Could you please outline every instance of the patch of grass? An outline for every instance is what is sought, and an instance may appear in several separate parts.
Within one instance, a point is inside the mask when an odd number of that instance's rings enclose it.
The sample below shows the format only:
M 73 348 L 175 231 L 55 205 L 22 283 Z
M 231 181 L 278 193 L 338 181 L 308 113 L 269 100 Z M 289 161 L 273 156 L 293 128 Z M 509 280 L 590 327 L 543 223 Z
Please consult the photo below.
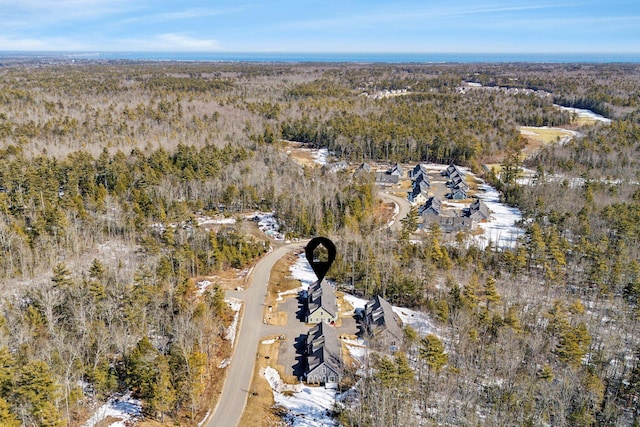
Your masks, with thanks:
M 265 301 L 264 316 L 270 325 L 285 325 L 287 322 L 287 315 L 283 312 L 278 312 L 278 293 L 293 290 L 301 286 L 300 281 L 293 279 L 290 275 L 290 268 L 297 260 L 297 255 L 293 254 L 288 254 L 277 262 L 272 269 L 267 290 L 267 296 Z M 295 294 L 284 295 L 283 298 L 295 297 Z

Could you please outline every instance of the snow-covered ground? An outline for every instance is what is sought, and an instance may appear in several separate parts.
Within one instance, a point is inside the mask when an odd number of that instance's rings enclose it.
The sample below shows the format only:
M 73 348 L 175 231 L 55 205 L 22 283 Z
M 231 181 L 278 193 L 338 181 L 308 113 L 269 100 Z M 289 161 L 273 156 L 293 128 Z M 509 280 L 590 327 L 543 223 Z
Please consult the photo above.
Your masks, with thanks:
M 307 260 L 305 253 L 304 253 L 299 254 L 296 263 L 290 267 L 291 276 L 295 279 L 300 281 L 302 286 L 302 290 L 308 290 L 309 285 L 318 280 L 315 274 Z
M 138 418 L 142 415 L 142 408 L 140 400 L 132 399 L 130 393 L 122 396 L 113 398 L 99 408 L 88 421 L 84 423 L 82 427 L 94 427 L 109 416 L 119 420 L 108 425 L 108 427 L 125 427 L 130 425 Z M 106 427 L 106 424 L 100 424 Z
M 232 348 L 235 344 L 235 340 L 237 329 L 239 314 L 242 304 L 242 302 L 236 299 L 232 298 L 226 298 L 225 301 L 235 313 L 234 318 L 231 324 L 226 331 L 226 339 L 231 341 Z
M 331 412 L 335 406 L 336 396 L 335 390 L 327 389 L 323 387 L 310 387 L 302 384 L 290 385 L 284 383 L 275 369 L 268 367 L 264 370 L 263 375 L 267 380 L 273 390 L 275 404 L 285 408 L 288 412 L 286 419 L 287 424 L 296 427 L 316 427 L 335 426 L 336 422 L 331 416 Z
M 474 237 L 482 248 L 486 247 L 490 240 L 493 245 L 501 248 L 508 247 L 514 247 L 518 238 L 525 232 L 515 224 L 522 219 L 521 212 L 516 208 L 508 206 L 501 202 L 499 193 L 496 189 L 485 183 L 479 185 L 479 189 L 484 191 L 477 193 L 478 198 L 484 202 L 491 212 L 491 221 L 479 223 L 479 227 L 483 229 L 484 233 L 482 235 Z
M 315 163 L 322 165 L 327 165 L 328 161 L 329 152 L 327 148 L 321 148 L 317 150 L 312 148 L 311 152 L 312 158 L 313 158 Z
M 554 105 L 562 110 L 568 111 L 571 113 L 575 113 L 578 117 L 582 117 L 598 121 L 605 123 L 611 123 L 611 119 L 606 118 L 587 109 L 582 109 L 562 106 L 558 105 Z
M 402 307 L 392 306 L 393 311 L 400 317 L 404 326 L 409 326 L 417 332 L 421 337 L 431 333 L 436 333 L 436 329 L 428 315 L 424 313 Z
M 274 212 L 268 213 L 254 213 L 250 215 L 250 218 L 257 220 L 258 224 L 259 230 L 276 240 L 284 241 L 284 235 L 280 231 L 280 224 L 278 223 Z

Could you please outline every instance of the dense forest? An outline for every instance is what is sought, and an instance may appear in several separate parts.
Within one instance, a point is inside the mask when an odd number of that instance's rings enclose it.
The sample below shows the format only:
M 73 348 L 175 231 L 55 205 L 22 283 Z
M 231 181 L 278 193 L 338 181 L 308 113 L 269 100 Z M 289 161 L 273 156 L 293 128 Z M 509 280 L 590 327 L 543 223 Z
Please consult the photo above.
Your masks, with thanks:
M 288 238 L 330 235 L 338 245 L 338 257 L 330 274 L 341 288 L 367 298 L 379 293 L 396 304 L 428 311 L 441 333 L 424 337 L 407 328 L 407 345 L 394 355 L 370 358 L 374 374 L 356 385 L 359 396 L 336 414 L 344 425 L 635 425 L 640 416 L 640 66 L 605 64 L 449 64 L 427 65 L 138 63 L 134 62 L 6 63 L 0 65 L 0 385 L 0 425 L 80 425 L 93 403 L 125 390 L 142 400 L 146 417 L 194 426 L 207 411 L 223 372 L 218 365 L 231 352 L 224 332 L 231 316 L 219 284 L 199 296 L 193 278 L 248 266 L 276 243 L 238 222 L 215 230 L 198 226 L 196 214 L 241 217 L 255 211 L 274 212 Z M 287 153 L 291 141 L 330 149 L 336 159 L 380 164 L 430 162 L 463 164 L 502 191 L 504 201 L 522 210 L 524 235 L 514 248 L 477 247 L 468 232 L 452 235 L 434 227 L 417 235 L 412 220 L 398 236 L 383 226 L 373 180 L 296 164 Z M 524 157 L 519 126 L 563 126 L 579 133 L 569 143 L 551 143 Z M 611 124 L 581 124 L 553 104 L 591 109 L 614 120 Z M 518 179 L 524 167 L 536 173 L 527 185 Z M 481 83 L 481 89 L 465 90 L 465 83 Z M 482 166 L 500 162 L 502 173 Z

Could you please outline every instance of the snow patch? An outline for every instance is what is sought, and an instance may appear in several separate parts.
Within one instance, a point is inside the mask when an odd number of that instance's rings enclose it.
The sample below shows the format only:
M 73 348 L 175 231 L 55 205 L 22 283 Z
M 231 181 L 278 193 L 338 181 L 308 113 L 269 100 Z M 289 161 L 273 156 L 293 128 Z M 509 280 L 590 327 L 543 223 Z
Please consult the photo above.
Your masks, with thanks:
M 306 258 L 306 254 L 302 253 L 298 255 L 296 263 L 290 267 L 290 271 L 293 278 L 300 281 L 302 285 L 302 290 L 308 290 L 309 286 L 313 283 L 317 281 L 317 278 Z
M 321 148 L 317 150 L 313 149 L 311 151 L 312 158 L 313 158 L 315 163 L 322 165 L 327 165 L 328 161 L 329 152 L 327 148 Z
M 273 211 L 269 213 L 256 213 L 251 216 L 253 220 L 258 222 L 258 227 L 260 231 L 273 238 L 273 239 L 281 241 L 284 240 L 284 235 L 280 231 L 280 225 L 277 220 Z
M 119 397 L 115 397 L 111 399 L 97 410 L 89 420 L 82 425 L 82 427 L 95 427 L 99 423 L 108 417 L 118 418 L 119 420 L 110 424 L 109 427 L 125 427 L 133 422 L 142 415 L 142 405 L 140 401 L 132 398 L 130 393 L 128 393 Z
M 484 202 L 491 212 L 491 218 L 489 222 L 483 222 L 479 223 L 479 227 L 484 231 L 483 235 L 474 237 L 481 247 L 485 248 L 490 241 L 495 245 L 500 248 L 506 247 L 511 248 L 515 246 L 518 238 L 525 232 L 515 224 L 522 219 L 521 211 L 516 208 L 508 206 L 501 202 L 499 193 L 495 188 L 485 183 L 479 184 L 479 189 L 484 191 L 478 193 L 478 198 Z
M 554 105 L 562 110 L 568 111 L 575 114 L 581 118 L 586 118 L 590 119 L 608 124 L 612 122 L 612 120 L 595 113 L 593 111 L 586 109 L 582 109 L 570 107 L 566 107 L 558 105 Z
M 240 309 L 242 305 L 242 302 L 236 299 L 230 298 L 226 298 L 225 300 L 231 309 L 235 312 L 233 320 L 231 324 L 226 331 L 226 339 L 230 341 L 233 348 L 235 345 L 235 339 L 236 335 Z
M 302 384 L 290 385 L 284 383 L 276 370 L 267 366 L 262 374 L 268 381 L 273 391 L 275 404 L 281 406 L 289 412 L 286 418 L 287 424 L 296 427 L 314 427 L 337 426 L 336 422 L 331 416 L 331 412 L 334 407 L 336 399 L 336 394 L 335 390 L 327 389 L 320 387 L 309 387 Z
M 436 329 L 428 316 L 424 313 L 401 307 L 392 306 L 393 311 L 399 316 L 403 323 L 403 326 L 409 326 L 415 330 L 420 336 L 423 336 L 431 333 L 435 334 Z

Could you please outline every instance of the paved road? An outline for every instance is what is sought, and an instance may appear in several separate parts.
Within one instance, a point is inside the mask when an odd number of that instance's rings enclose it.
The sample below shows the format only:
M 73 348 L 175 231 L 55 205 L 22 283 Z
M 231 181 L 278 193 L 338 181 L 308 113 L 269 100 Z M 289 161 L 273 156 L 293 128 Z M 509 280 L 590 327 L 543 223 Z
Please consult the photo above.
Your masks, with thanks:
M 264 301 L 271 270 L 275 263 L 288 252 L 305 246 L 306 242 L 300 242 L 283 246 L 275 250 L 258 262 L 253 271 L 250 288 L 238 293 L 233 292 L 233 296 L 244 300 L 244 314 L 241 320 L 236 338 L 236 344 L 222 394 L 214 413 L 207 424 L 207 427 L 237 427 L 247 401 L 255 363 L 263 316 Z
M 407 199 L 403 198 L 390 194 L 386 192 L 380 191 L 378 194 L 381 198 L 394 203 L 399 207 L 399 212 L 395 215 L 393 223 L 390 225 L 390 229 L 395 232 L 401 231 L 402 225 L 400 219 L 406 217 L 410 209 L 410 205 Z
M 232 355 L 231 362 L 222 394 L 214 411 L 206 427 L 237 427 L 246 404 L 253 374 L 259 338 L 266 328 L 262 327 L 264 302 L 271 270 L 276 262 L 288 252 L 297 249 L 304 248 L 306 241 L 286 245 L 278 248 L 259 261 L 252 272 L 251 285 L 244 291 L 239 292 L 233 291 L 227 294 L 244 301 L 244 311 L 236 338 L 236 346 Z M 410 205 L 407 200 L 384 192 L 379 192 L 379 196 L 398 205 L 399 211 L 390 227 L 394 231 L 400 231 L 402 226 L 399 220 L 405 217 L 409 211 Z

